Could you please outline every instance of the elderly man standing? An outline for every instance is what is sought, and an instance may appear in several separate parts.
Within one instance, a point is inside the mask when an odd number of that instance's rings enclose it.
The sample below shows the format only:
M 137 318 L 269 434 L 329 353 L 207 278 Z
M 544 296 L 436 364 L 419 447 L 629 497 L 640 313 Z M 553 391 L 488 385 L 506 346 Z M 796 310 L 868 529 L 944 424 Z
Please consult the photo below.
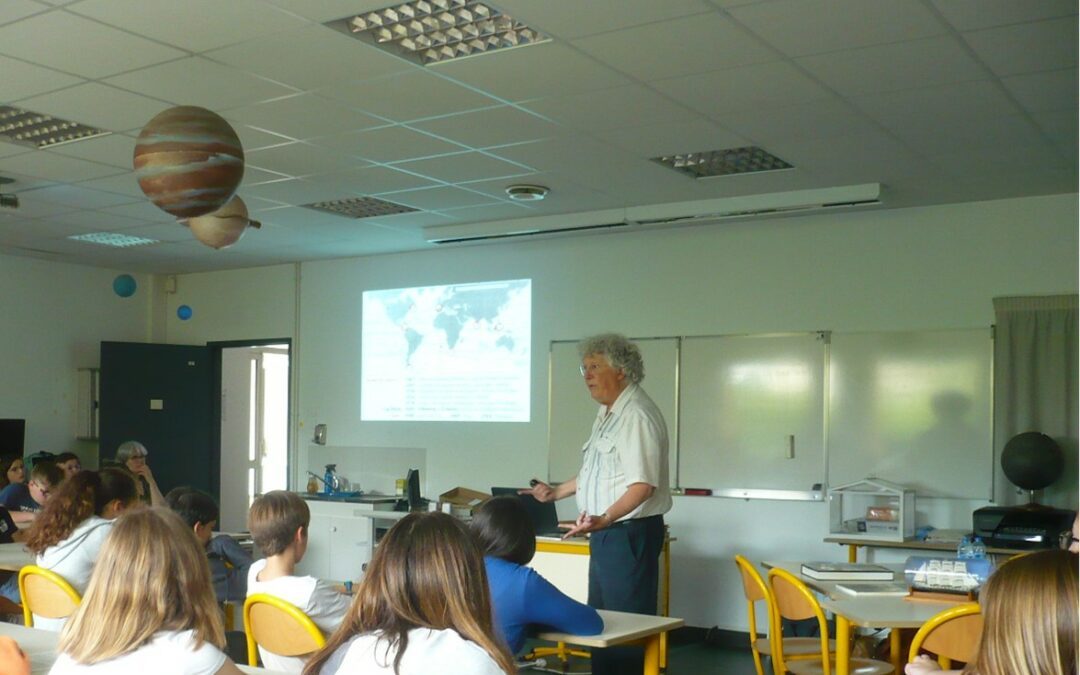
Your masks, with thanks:
M 589 605 L 596 608 L 648 614 L 656 614 L 660 554 L 664 536 L 663 514 L 671 509 L 672 501 L 668 487 L 668 432 L 661 412 L 640 386 L 645 368 L 638 347 L 621 335 L 606 334 L 585 339 L 578 347 L 582 359 L 581 372 L 591 396 L 600 406 L 589 438 L 583 449 L 583 464 L 577 476 L 554 487 L 538 481 L 529 492 L 540 501 L 552 501 L 576 494 L 579 516 L 575 525 L 566 536 L 590 533 Z M 594 657 L 594 673 L 601 672 L 600 665 Z

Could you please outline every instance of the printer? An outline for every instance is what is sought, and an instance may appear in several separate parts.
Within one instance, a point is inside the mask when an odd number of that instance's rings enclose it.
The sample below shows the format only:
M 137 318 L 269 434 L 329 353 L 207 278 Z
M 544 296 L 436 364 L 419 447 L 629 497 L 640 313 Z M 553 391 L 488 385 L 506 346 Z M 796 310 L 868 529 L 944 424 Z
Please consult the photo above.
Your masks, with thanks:
M 980 508 L 973 512 L 973 532 L 989 546 L 1002 548 L 1027 549 L 1053 548 L 1058 546 L 1059 538 L 1062 532 L 1070 531 L 1077 512 L 1033 504 L 1033 505 L 1013 507 L 991 506 Z

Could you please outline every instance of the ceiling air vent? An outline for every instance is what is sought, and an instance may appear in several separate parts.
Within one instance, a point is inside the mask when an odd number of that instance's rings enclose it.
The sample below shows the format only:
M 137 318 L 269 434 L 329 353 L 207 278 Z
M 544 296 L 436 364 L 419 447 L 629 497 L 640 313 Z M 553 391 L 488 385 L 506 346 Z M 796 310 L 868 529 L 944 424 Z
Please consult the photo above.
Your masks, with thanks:
M 94 127 L 11 106 L 0 106 L 0 138 L 6 139 L 12 142 L 42 148 L 104 135 L 111 133 Z
M 360 197 L 329 201 L 318 202 L 304 205 L 302 207 L 337 215 L 358 219 L 414 212 L 418 210 L 414 208 L 392 202 L 371 197 Z
M 697 179 L 741 174 L 767 172 L 795 168 L 791 164 L 756 146 L 744 147 L 669 155 L 654 158 L 651 160 Z

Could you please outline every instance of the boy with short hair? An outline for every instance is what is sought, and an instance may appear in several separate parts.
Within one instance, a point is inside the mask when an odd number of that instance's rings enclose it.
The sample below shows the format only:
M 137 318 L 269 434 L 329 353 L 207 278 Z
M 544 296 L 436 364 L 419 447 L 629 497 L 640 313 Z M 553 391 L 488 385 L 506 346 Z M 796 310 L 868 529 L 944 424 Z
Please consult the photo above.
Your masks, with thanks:
M 248 525 L 256 546 L 267 558 L 255 562 L 248 572 L 248 595 L 264 593 L 276 596 L 294 605 L 310 617 L 325 634 L 329 635 L 340 625 L 350 604 L 350 598 L 342 593 L 332 583 L 309 576 L 295 576 L 295 566 L 302 560 L 307 548 L 310 511 L 305 501 L 294 493 L 283 491 L 271 491 L 255 499 L 249 512 Z M 284 657 L 270 653 L 260 647 L 259 652 L 266 669 L 300 673 L 306 660 L 302 657 Z
M 247 574 L 253 561 L 250 555 L 231 537 L 225 534 L 214 535 L 213 530 L 220 516 L 219 506 L 210 495 L 188 486 L 172 489 L 165 497 L 166 503 L 193 531 L 196 537 L 205 548 L 211 571 L 215 594 L 218 601 L 242 601 L 246 596 Z
M 13 483 L 0 490 L 0 506 L 8 510 L 15 523 L 19 523 L 32 521 L 34 517 L 44 506 L 52 489 L 58 485 L 63 479 L 63 472 L 51 461 L 42 461 L 35 464 L 30 474 L 30 480 L 26 483 Z

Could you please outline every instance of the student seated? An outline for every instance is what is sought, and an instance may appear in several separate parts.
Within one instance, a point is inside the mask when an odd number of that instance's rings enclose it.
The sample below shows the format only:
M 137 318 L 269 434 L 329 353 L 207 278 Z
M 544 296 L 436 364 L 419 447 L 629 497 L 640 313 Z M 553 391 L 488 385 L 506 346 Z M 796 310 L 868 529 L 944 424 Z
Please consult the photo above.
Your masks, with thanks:
M 63 631 L 58 644 L 59 655 L 49 675 L 142 675 L 167 672 L 171 675 L 239 675 L 242 671 L 223 653 L 224 639 L 221 614 L 213 595 L 206 555 L 190 529 L 173 513 L 163 508 L 134 509 L 120 517 L 110 531 L 82 602 Z
M 63 472 L 64 478 L 70 478 L 82 470 L 81 462 L 78 456 L 70 452 L 63 452 L 55 457 L 54 464 Z
M 482 552 L 463 524 L 444 513 L 412 513 L 395 524 L 379 543 L 344 623 L 305 667 L 303 675 L 347 675 L 353 673 L 399 675 L 427 675 L 433 673 L 467 673 L 471 675 L 513 675 L 516 671 L 511 656 L 494 632 Z
M 63 472 L 51 461 L 42 461 L 35 465 L 31 471 L 29 481 L 25 483 L 12 483 L 0 491 L 0 506 L 8 510 L 16 523 L 32 521 L 37 513 L 41 511 L 48 500 L 49 494 L 63 479 Z
M 1078 577 L 1080 556 L 1067 550 L 1044 550 L 1009 559 L 993 573 L 981 591 L 979 600 L 984 618 L 983 629 L 975 659 L 960 672 L 981 675 L 1076 675 L 1078 640 Z M 906 675 L 942 674 L 940 667 L 934 659 L 922 654 L 905 668 Z
M 262 594 L 273 595 L 294 605 L 306 614 L 326 634 L 333 632 L 341 623 L 350 604 L 350 598 L 338 590 L 334 584 L 311 576 L 295 576 L 295 567 L 302 559 L 307 549 L 310 512 L 307 503 L 296 494 L 285 491 L 271 491 L 255 499 L 249 511 L 248 524 L 255 545 L 266 557 L 253 563 L 248 572 L 247 595 Z M 285 657 L 268 652 L 260 647 L 259 652 L 264 666 L 269 669 L 300 673 L 305 661 L 304 657 Z
M 117 469 L 105 469 L 99 472 L 85 471 L 61 483 L 31 527 L 26 542 L 26 548 L 37 556 L 36 564 L 60 575 L 82 595 L 86 590 L 101 547 L 113 524 L 113 519 L 138 502 L 134 480 L 127 472 Z M 34 627 L 57 631 L 63 627 L 66 619 L 50 619 L 34 616 Z
M 0 459 L 0 488 L 6 488 L 9 484 L 25 482 L 25 470 L 24 459 L 19 455 L 7 455 Z
M 219 518 L 219 506 L 210 495 L 190 487 L 180 487 L 169 491 L 165 496 L 166 503 L 193 531 L 196 538 L 204 546 L 209 562 L 215 595 L 218 601 L 242 601 L 246 596 L 248 570 L 253 562 L 251 556 L 231 537 L 225 534 L 213 534 Z
M 603 629 L 603 622 L 596 610 L 568 597 L 527 565 L 535 555 L 536 543 L 534 526 L 526 508 L 516 496 L 500 496 L 485 502 L 474 515 L 470 528 L 484 553 L 496 628 L 513 653 L 518 653 L 524 645 L 529 628 L 538 626 L 549 627 L 562 632 L 584 635 L 599 634 Z

